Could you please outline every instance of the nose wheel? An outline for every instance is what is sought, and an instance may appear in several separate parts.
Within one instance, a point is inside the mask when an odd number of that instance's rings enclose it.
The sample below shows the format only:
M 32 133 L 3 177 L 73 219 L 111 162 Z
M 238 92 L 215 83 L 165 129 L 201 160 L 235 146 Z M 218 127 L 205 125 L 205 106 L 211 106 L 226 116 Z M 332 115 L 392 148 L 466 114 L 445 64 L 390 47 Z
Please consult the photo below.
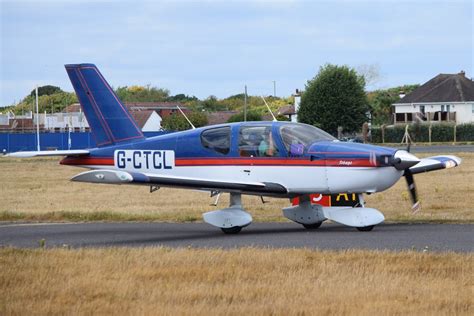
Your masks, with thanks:
M 376 226 L 374 225 L 369 225 L 371 226 L 360 227 L 356 227 L 358 231 L 365 232 L 367 232 L 373 230 L 373 228 Z

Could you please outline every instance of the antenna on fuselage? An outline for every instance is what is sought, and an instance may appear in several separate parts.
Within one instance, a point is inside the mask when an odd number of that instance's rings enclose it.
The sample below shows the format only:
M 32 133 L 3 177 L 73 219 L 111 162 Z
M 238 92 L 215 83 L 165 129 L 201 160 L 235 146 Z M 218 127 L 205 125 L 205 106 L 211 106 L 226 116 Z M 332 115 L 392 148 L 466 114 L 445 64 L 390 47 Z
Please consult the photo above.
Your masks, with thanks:
M 186 115 L 177 104 L 176 106 L 181 113 L 185 118 L 190 125 L 191 125 L 192 129 L 196 129 L 196 128 L 188 118 Z
M 273 121 L 277 121 L 277 120 L 270 108 L 265 99 L 262 95 L 261 97 L 265 104 L 268 110 L 272 116 L 273 117 Z

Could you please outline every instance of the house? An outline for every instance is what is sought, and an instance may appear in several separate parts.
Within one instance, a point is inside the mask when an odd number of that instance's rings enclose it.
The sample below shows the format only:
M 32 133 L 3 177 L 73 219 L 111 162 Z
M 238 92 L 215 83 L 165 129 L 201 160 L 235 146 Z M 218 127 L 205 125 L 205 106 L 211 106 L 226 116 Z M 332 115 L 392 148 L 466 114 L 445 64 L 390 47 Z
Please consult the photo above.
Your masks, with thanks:
M 0 131 L 5 132 L 19 132 L 17 133 L 26 132 L 31 132 L 36 131 L 36 124 L 33 118 L 33 113 L 30 111 L 23 115 L 15 115 L 11 112 L 4 114 L 0 114 Z M 44 128 L 41 124 L 39 128 Z
M 457 74 L 440 74 L 430 80 L 410 93 L 402 97 L 400 101 L 392 105 L 394 107 L 393 120 L 395 124 L 400 123 L 425 122 L 453 122 L 458 124 L 474 122 L 474 83 L 471 79 L 467 78 L 464 71 Z
M 300 89 L 296 89 L 295 94 L 293 94 L 294 99 L 294 103 L 293 105 L 289 104 L 280 108 L 277 113 L 277 115 L 280 115 L 287 116 L 291 122 L 298 122 L 298 117 L 297 115 L 301 101 L 301 91 L 298 90 Z
M 130 113 L 135 121 L 142 132 L 153 132 L 161 130 L 161 123 L 162 119 L 155 111 L 151 110 L 143 110 L 141 111 L 131 111 Z
M 128 108 L 129 112 L 136 122 L 139 128 L 144 132 L 153 132 L 161 130 L 162 117 L 158 114 L 156 109 L 159 108 L 161 109 L 160 113 L 169 113 L 165 111 L 167 111 L 173 107 L 171 105 L 167 107 L 163 106 L 162 103 L 159 104 L 155 102 L 144 102 L 140 103 L 125 103 L 125 106 Z M 83 114 L 79 103 L 74 103 L 65 108 L 63 112 L 65 116 L 70 117 L 81 116 L 84 118 L 86 129 L 90 128 L 84 115 Z M 74 128 L 77 126 L 74 124 L 70 125 Z M 176 107 L 172 108 L 176 110 Z M 46 123 L 46 128 L 48 125 Z
M 175 113 L 179 113 L 178 107 L 186 114 L 192 112 L 185 106 L 179 102 L 128 102 L 124 104 L 129 110 L 131 112 L 135 111 L 148 110 L 152 110 L 156 111 L 159 116 L 163 119 Z
M 280 107 L 278 111 L 277 110 L 277 115 L 280 115 L 288 117 L 289 120 L 293 122 L 296 122 L 296 115 L 295 106 L 293 105 L 285 105 L 287 106 Z
M 239 113 L 239 111 L 218 111 L 216 112 L 209 112 L 207 113 L 208 125 L 214 125 L 218 124 L 227 123 L 230 118 L 231 117 Z

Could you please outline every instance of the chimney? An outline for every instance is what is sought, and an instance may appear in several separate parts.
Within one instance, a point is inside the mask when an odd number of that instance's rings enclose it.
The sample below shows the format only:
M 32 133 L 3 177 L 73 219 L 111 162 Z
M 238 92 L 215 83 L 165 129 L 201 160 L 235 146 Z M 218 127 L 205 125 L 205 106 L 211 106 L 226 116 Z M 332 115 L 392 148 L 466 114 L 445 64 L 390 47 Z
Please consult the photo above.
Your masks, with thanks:
M 292 122 L 298 122 L 298 118 L 297 115 L 299 108 L 301 100 L 301 95 L 299 90 L 297 89 L 296 88 L 296 92 L 294 96 L 294 104 L 295 114 L 291 119 Z

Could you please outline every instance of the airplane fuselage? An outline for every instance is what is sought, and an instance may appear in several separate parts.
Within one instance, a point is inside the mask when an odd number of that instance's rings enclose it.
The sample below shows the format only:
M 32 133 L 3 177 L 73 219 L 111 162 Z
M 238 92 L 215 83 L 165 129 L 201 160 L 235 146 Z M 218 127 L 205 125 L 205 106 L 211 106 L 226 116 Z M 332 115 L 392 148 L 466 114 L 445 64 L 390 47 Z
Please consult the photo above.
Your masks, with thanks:
M 383 164 L 384 157 L 392 156 L 396 150 L 388 148 L 363 144 L 339 142 L 333 139 L 316 141 L 298 155 L 291 155 L 285 145 L 280 132 L 282 127 L 292 123 L 278 122 L 250 122 L 212 126 L 158 136 L 136 142 L 92 150 L 88 157 L 67 157 L 60 163 L 95 169 L 109 169 L 180 178 L 184 177 L 227 182 L 255 182 L 278 183 L 287 188 L 287 192 L 244 192 L 241 193 L 289 197 L 316 192 L 325 194 L 345 192 L 354 193 L 370 193 L 386 190 L 399 180 L 404 172 Z M 246 127 L 264 127 L 271 128 L 272 138 L 277 154 L 263 157 L 242 152 L 242 130 Z M 228 145 L 228 152 L 207 148 L 203 144 L 202 136 L 207 131 L 221 128 L 230 128 L 230 141 Z

